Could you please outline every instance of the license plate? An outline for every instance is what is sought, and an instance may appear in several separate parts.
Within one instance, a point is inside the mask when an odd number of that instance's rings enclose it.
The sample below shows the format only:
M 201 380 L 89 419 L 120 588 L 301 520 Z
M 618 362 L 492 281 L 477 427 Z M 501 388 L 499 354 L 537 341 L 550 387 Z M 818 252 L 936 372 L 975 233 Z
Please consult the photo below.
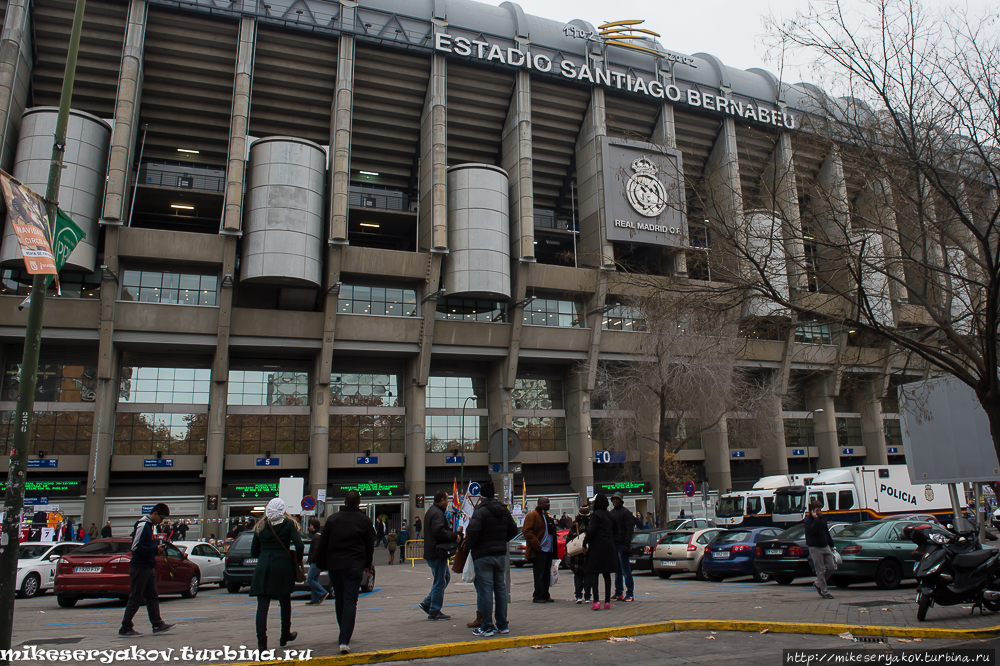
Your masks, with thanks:
M 630 564 L 635 564 L 637 561 L 638 560 L 634 558 L 630 558 Z
M 258 558 L 248 558 L 244 559 L 244 565 L 247 566 L 252 565 L 256 565 L 258 560 Z
M 729 556 L 729 552 L 727 551 L 720 551 L 716 552 L 712 552 L 713 558 L 717 558 L 721 559 L 730 557 Z
M 661 560 L 661 566 L 676 566 L 676 561 L 668 560 Z
M 77 573 L 99 573 L 102 571 L 102 567 L 76 567 L 74 571 Z
M 766 552 L 767 555 L 777 555 L 779 556 L 783 554 L 783 550 L 781 549 L 768 549 Z

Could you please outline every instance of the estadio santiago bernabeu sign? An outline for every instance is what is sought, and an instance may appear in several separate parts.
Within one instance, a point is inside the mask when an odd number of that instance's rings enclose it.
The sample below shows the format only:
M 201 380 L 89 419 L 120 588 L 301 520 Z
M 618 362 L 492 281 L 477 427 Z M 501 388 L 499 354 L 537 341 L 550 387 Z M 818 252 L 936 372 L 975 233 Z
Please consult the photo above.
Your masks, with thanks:
M 679 151 L 632 141 L 603 137 L 601 144 L 604 180 L 607 240 L 676 247 L 687 246 L 687 228 L 682 159 Z

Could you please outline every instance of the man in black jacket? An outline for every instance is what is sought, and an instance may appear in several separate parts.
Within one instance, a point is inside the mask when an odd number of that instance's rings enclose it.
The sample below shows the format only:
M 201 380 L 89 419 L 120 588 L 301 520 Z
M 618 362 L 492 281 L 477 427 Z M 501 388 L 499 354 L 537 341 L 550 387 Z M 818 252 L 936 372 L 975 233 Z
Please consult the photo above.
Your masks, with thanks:
M 804 523 L 806 541 L 817 575 L 814 585 L 821 597 L 825 599 L 833 599 L 833 595 L 828 592 L 827 585 L 829 579 L 836 567 L 833 552 L 833 541 L 828 529 L 826 518 L 822 514 L 822 504 L 817 501 L 810 502 L 809 513 L 805 518 Z
M 311 593 L 310 601 L 306 602 L 307 605 L 319 605 L 327 598 L 328 592 L 318 580 L 321 573 L 323 559 L 319 547 L 322 526 L 318 518 L 310 518 L 308 528 L 308 532 L 310 539 L 310 548 L 308 558 L 309 567 L 306 581 Z
M 450 581 L 450 571 L 448 567 L 448 545 L 457 544 L 458 535 L 451 529 L 445 511 L 448 501 L 448 492 L 441 490 L 434 495 L 434 502 L 425 513 L 424 522 L 424 557 L 432 571 L 433 577 L 432 587 L 426 598 L 417 606 L 428 615 L 429 620 L 449 620 L 451 617 L 442 613 L 444 591 Z
M 340 628 L 339 645 L 341 654 L 347 654 L 355 626 L 362 573 L 367 570 L 370 575 L 374 575 L 373 559 L 375 536 L 374 527 L 365 513 L 360 510 L 360 493 L 351 490 L 346 496 L 345 503 L 339 512 L 329 517 L 324 525 L 317 548 L 320 566 L 328 570 L 335 598 L 335 607 L 338 624 Z
M 153 538 L 154 528 L 162 523 L 169 515 L 169 507 L 163 503 L 157 503 L 150 513 L 135 523 L 132 537 L 130 566 L 129 564 L 130 592 L 118 636 L 127 637 L 138 637 L 143 635 L 134 629 L 133 619 L 139 607 L 145 603 L 154 635 L 165 633 L 176 625 L 164 623 L 159 613 L 158 592 L 156 584 L 155 568 L 157 555 L 165 555 L 164 545 L 156 545 Z
M 510 633 L 507 615 L 507 595 L 505 581 L 507 544 L 517 533 L 517 526 L 509 511 L 495 497 L 495 487 L 492 481 L 486 481 L 481 488 L 481 501 L 471 517 L 467 531 L 467 547 L 473 560 L 475 575 L 474 583 L 477 593 L 477 606 L 482 618 L 480 627 L 472 631 L 474 635 L 488 637 L 498 631 L 502 634 Z M 494 598 L 496 606 L 496 624 L 493 623 L 493 612 Z
M 107 520 L 106 524 L 101 530 L 101 538 L 110 538 L 113 536 L 111 524 L 111 520 Z
M 631 570 L 630 561 L 631 543 L 634 531 L 634 516 L 624 505 L 622 494 L 616 492 L 611 498 L 614 507 L 611 513 L 618 527 L 615 537 L 615 546 L 618 557 L 619 566 L 615 578 L 615 594 L 613 598 L 618 601 L 629 602 L 634 601 L 634 580 Z

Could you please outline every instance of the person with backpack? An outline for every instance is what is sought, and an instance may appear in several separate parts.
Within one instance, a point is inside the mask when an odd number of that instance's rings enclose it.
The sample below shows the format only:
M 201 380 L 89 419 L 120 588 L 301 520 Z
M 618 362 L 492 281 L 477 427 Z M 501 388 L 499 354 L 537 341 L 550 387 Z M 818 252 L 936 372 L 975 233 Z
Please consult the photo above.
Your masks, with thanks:
M 507 615 L 507 595 L 505 582 L 508 542 L 518 533 L 516 523 L 508 510 L 495 497 L 495 487 L 492 481 L 486 481 L 481 486 L 480 495 L 482 500 L 473 513 L 466 531 L 467 548 L 472 558 L 475 575 L 474 583 L 477 594 L 477 607 L 481 615 L 481 625 L 472 632 L 475 636 L 490 637 L 497 631 L 502 634 L 510 633 Z M 496 623 L 493 622 L 494 602 L 496 610 Z
M 271 599 L 277 599 L 280 607 L 281 627 L 279 645 L 283 647 L 297 637 L 297 632 L 291 631 L 291 595 L 296 582 L 296 563 L 302 560 L 304 549 L 297 522 L 286 511 L 285 501 L 275 497 L 267 505 L 264 516 L 260 518 L 254 528 L 254 534 L 251 544 L 251 557 L 258 558 L 251 580 L 249 595 L 257 598 L 256 629 L 258 649 L 262 651 L 267 650 L 267 618 Z
M 145 604 L 154 635 L 163 634 L 173 629 L 175 625 L 164 622 L 160 615 L 155 570 L 157 555 L 165 556 L 164 546 L 156 544 L 153 536 L 156 526 L 160 525 L 169 515 L 169 507 L 163 503 L 157 503 L 149 514 L 145 515 L 136 522 L 132 533 L 131 556 L 129 567 L 130 591 L 120 629 L 118 633 L 121 637 L 140 637 L 142 634 L 134 629 L 133 619 L 139 607 Z

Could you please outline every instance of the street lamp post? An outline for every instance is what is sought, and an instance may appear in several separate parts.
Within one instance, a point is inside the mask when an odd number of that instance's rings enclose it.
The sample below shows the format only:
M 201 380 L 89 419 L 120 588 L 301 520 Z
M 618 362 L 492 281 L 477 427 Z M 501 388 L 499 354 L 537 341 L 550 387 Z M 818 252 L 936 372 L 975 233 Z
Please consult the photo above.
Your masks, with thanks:
M 824 413 L 824 408 L 817 408 L 809 411 L 806 418 L 812 418 L 815 423 L 815 414 Z M 806 450 L 807 456 L 807 460 L 809 473 L 812 473 L 812 460 L 808 446 Z M 815 425 L 814 426 L 813 443 L 815 443 Z
M 460 461 L 461 468 L 460 473 L 460 491 L 465 488 L 464 479 L 464 462 L 466 451 L 465 417 L 466 408 L 469 400 L 477 400 L 478 398 L 475 394 L 467 396 L 463 404 L 461 422 L 461 437 L 462 449 Z

